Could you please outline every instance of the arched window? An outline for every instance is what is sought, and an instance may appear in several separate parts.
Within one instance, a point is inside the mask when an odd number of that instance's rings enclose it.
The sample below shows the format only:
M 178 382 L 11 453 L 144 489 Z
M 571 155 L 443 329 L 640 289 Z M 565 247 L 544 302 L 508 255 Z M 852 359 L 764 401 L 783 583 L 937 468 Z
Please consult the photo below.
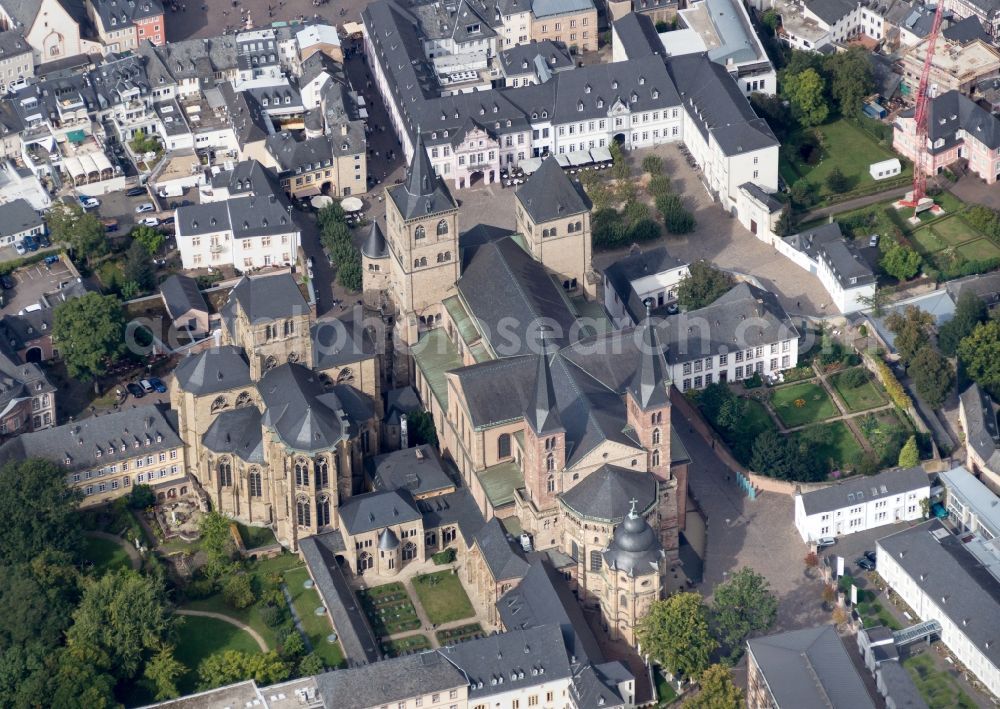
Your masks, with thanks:
M 511 438 L 509 434 L 503 433 L 498 437 L 497 450 L 498 458 L 501 459 L 507 458 L 511 456 Z
M 324 496 L 318 500 L 316 513 L 317 519 L 317 526 L 322 527 L 330 524 L 330 505 L 329 498 Z
M 555 461 L 554 456 L 550 453 L 546 459 L 546 472 L 553 472 L 555 468 Z
M 219 461 L 217 468 L 219 482 L 221 486 L 226 487 L 232 486 L 232 465 L 230 459 L 223 459 Z
M 546 488 L 548 493 L 555 493 L 555 477 L 550 475 L 547 479 Z
M 367 552 L 362 552 L 358 557 L 357 568 L 359 574 L 363 574 L 365 570 L 372 568 L 374 563 L 372 555 Z
M 415 268 L 420 266 L 420 259 L 414 259 L 414 266 Z
M 211 406 L 211 412 L 213 413 L 222 410 L 228 407 L 228 403 L 227 399 L 223 396 L 218 396 L 213 402 Z
M 438 222 L 436 229 L 437 235 L 445 235 L 449 232 L 449 227 L 447 222 L 444 218 Z
M 543 229 L 542 234 L 543 238 L 545 238 L 549 236 L 549 231 L 546 227 L 546 229 Z
M 579 561 L 579 547 L 576 541 L 574 539 L 571 543 L 571 552 L 570 557 L 575 561 Z
M 439 253 L 438 252 L 436 259 L 437 259 L 437 263 L 442 263 L 444 260 L 444 256 L 443 252 Z
M 652 454 L 652 467 L 656 467 L 660 465 L 660 453 L 659 449 L 655 449 Z
M 403 561 L 408 561 L 413 559 L 416 557 L 417 549 L 416 545 L 412 542 L 406 542 L 403 546 L 402 553 L 402 557 Z
M 602 567 L 602 558 L 600 550 L 592 550 L 590 553 L 590 570 L 592 571 L 599 572 Z
M 620 597 L 620 608 L 625 609 L 629 608 L 628 607 L 628 600 L 626 595 L 622 594 Z
M 284 323 L 284 334 L 286 337 L 292 335 L 294 332 L 294 321 L 290 320 L 286 320 Z
M 314 466 L 316 487 L 320 488 L 328 486 L 329 482 L 328 472 L 329 468 L 326 458 L 319 457 L 314 460 Z
M 554 226 L 550 228 L 549 236 L 553 236 L 553 237 L 557 235 L 557 227 Z
M 262 480 L 261 473 L 256 469 L 252 469 L 248 476 L 248 483 L 249 493 L 251 497 L 262 497 Z
M 580 231 L 582 230 L 582 222 L 578 221 L 575 224 L 575 231 L 579 232 Z
M 414 232 L 414 238 L 419 240 L 425 238 L 425 230 L 423 226 L 417 226 Z
M 655 428 L 652 433 L 652 445 L 659 445 L 661 441 L 661 433 L 659 428 Z
M 235 407 L 239 407 L 246 406 L 252 403 L 251 395 L 247 392 L 241 392 L 237 397 L 235 403 Z
M 450 251 L 445 251 L 444 254 L 444 261 L 446 261 L 447 262 L 451 260 L 451 255 Z
M 296 514 L 297 524 L 300 526 L 311 526 L 311 513 L 309 500 L 305 498 L 299 498 L 296 503 Z
M 303 487 L 307 487 L 309 484 L 309 470 L 307 461 L 303 459 L 298 459 L 295 463 L 294 469 L 296 486 Z

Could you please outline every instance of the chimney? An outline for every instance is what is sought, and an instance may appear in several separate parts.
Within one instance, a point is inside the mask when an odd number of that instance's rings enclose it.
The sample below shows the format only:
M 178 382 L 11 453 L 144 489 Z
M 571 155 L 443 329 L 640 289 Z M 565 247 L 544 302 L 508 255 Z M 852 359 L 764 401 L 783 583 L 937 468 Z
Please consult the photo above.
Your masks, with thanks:
M 408 434 L 408 418 L 404 413 L 400 418 L 400 448 L 404 449 L 409 447 Z

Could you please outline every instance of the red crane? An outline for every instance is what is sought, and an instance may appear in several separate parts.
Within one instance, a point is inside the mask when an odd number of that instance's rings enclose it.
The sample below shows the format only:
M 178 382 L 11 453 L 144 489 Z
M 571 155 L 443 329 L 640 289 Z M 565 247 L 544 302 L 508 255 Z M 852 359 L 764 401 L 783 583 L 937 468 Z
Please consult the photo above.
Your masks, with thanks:
M 917 92 L 915 110 L 915 157 L 913 188 L 907 206 L 917 207 L 922 199 L 926 194 L 926 163 L 928 151 L 928 116 L 930 100 L 928 94 L 928 86 L 936 44 L 942 22 L 944 4 L 942 0 L 938 0 L 931 31 L 928 37 L 926 53 Z

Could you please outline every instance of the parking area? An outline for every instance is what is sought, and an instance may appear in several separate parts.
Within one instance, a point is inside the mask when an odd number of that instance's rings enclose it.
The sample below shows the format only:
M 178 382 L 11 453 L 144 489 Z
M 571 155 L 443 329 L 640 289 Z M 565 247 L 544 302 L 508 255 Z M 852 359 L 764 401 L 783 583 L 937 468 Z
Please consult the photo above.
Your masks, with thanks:
M 865 531 L 839 536 L 836 544 L 820 551 L 820 556 L 840 556 L 844 558 L 844 564 L 845 574 L 858 575 L 861 571 L 855 562 L 862 557 L 866 551 L 876 551 L 876 540 L 889 536 L 915 524 L 910 522 L 901 522 L 891 525 L 886 525 Z
M 74 276 L 62 260 L 50 265 L 40 263 L 25 267 L 10 274 L 10 278 L 14 281 L 14 288 L 5 292 L 6 300 L 1 312 L 8 314 L 14 314 L 31 305 L 38 304 L 44 294 L 57 291 L 73 282 Z

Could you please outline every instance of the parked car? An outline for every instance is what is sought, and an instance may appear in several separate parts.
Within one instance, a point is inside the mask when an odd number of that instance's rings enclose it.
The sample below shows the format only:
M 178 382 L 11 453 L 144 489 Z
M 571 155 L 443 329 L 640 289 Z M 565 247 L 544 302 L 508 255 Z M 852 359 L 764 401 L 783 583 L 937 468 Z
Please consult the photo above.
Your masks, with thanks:
M 53 254 L 45 257 L 44 262 L 45 266 L 49 266 L 59 262 L 60 258 L 57 254 Z
M 162 380 L 156 377 L 150 377 L 147 381 L 153 388 L 156 392 L 161 393 L 165 393 L 167 389 L 166 385 L 162 381 Z
M 41 248 L 47 248 L 51 246 L 51 242 L 48 236 L 49 235 L 41 234 L 36 236 L 37 241 Z
M 836 544 L 836 537 L 820 537 L 816 542 L 817 550 L 819 550 Z
M 144 392 L 148 394 L 150 393 L 154 393 L 155 389 L 151 382 L 147 379 L 142 379 L 139 383 Z
M 100 205 L 100 201 L 93 197 L 80 197 L 80 202 L 84 210 L 89 210 L 98 208 Z
M 38 251 L 39 245 L 37 241 L 32 235 L 28 235 L 24 237 L 23 243 L 26 250 L 31 252 Z
M 878 247 L 879 236 L 878 234 L 871 234 L 869 240 L 869 247 Z
M 139 214 L 151 212 L 155 211 L 154 205 L 150 202 L 144 202 L 135 207 L 135 213 Z
M 175 221 L 174 216 L 170 216 L 166 217 L 159 222 L 161 226 L 173 225 Z
M 864 557 L 861 557 L 856 562 L 857 566 L 867 571 L 875 571 L 876 566 L 873 562 Z
M 145 395 L 143 388 L 138 384 L 134 382 L 131 382 L 127 384 L 126 388 L 129 394 L 136 398 L 143 398 Z
M 140 224 L 148 227 L 155 228 L 159 226 L 160 222 L 156 217 L 148 217 L 143 219 L 139 222 Z
M 15 283 L 11 276 L 7 275 L 2 275 L 0 278 L 0 286 L 5 290 L 9 290 L 15 288 Z
M 15 248 L 18 255 L 25 255 L 27 251 L 24 241 L 23 240 L 15 243 Z
M 135 187 L 128 189 L 125 193 L 127 197 L 131 197 L 142 196 L 147 194 L 147 188 L 139 186 L 141 187 Z
M 106 233 L 110 233 L 118 231 L 119 227 L 118 221 L 115 219 L 103 219 L 102 222 Z
M 38 303 L 33 303 L 21 309 L 18 313 L 20 315 L 25 315 L 29 313 L 41 311 L 43 307 Z
M 875 551 L 865 551 L 864 557 L 874 564 L 877 563 L 877 556 Z

